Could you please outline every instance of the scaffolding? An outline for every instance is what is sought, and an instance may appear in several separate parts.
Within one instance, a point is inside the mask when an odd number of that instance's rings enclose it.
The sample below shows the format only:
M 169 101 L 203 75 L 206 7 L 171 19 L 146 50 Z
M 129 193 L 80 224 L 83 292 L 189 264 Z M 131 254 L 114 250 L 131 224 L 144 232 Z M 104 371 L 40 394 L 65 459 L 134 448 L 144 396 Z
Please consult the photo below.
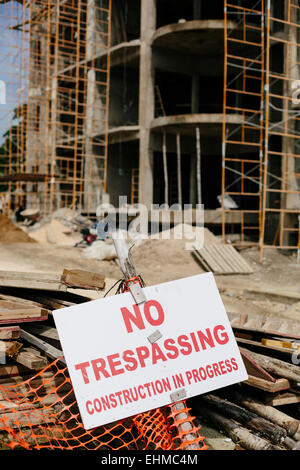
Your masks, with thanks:
M 223 111 L 222 146 L 222 233 L 224 243 L 234 224 L 239 227 L 240 239 L 233 242 L 237 245 L 258 245 L 261 227 L 261 215 L 262 195 L 261 191 L 263 160 L 263 109 L 264 77 L 264 1 L 249 2 L 231 1 L 224 0 L 224 88 Z
M 299 72 L 300 60 L 300 40 L 299 28 L 300 6 L 297 0 L 286 0 L 284 8 L 276 8 L 275 2 L 268 2 L 266 32 L 266 93 L 264 172 L 262 233 L 260 249 L 262 259 L 264 248 L 299 249 L 300 245 L 300 145 L 300 108 L 299 104 L 300 88 L 300 76 Z M 282 60 L 278 60 L 281 56 Z
M 3 23 L 5 32 L 18 31 L 22 45 L 17 47 L 21 63 L 16 64 L 13 54 L 15 46 L 15 32 L 1 55 L 2 59 L 8 54 L 15 80 L 21 83 L 18 109 L 22 117 L 18 116 L 18 148 L 16 157 L 14 147 L 10 146 L 7 156 L 3 160 L 7 170 L 2 170 L 3 178 L 9 180 L 14 172 L 18 175 L 19 183 L 6 181 L 9 201 L 14 201 L 18 190 L 27 208 L 39 207 L 45 215 L 63 206 L 81 210 L 89 214 L 95 211 L 106 188 L 108 133 L 108 111 L 109 101 L 111 0 L 32 0 L 28 2 L 5 2 L 0 8 L 5 10 L 7 21 Z M 11 74 L 9 66 L 4 66 L 4 73 Z M 16 107 L 14 101 L 10 107 L 10 115 Z M 11 93 L 15 101 L 15 89 Z
M 16 207 L 23 204 L 23 188 L 20 179 L 25 172 L 25 156 L 27 125 L 27 101 L 28 75 L 26 62 L 28 58 L 28 33 L 24 30 L 20 30 L 18 25 L 27 23 L 30 15 L 25 1 L 11 2 L 3 1 L 0 5 L 0 72 L 1 88 L 4 98 L 0 105 L 0 192 L 2 192 L 2 210 L 9 212 Z
M 70 207 L 89 214 L 94 213 L 106 190 L 110 62 L 111 18 L 111 0 L 0 0 L 0 93 L 6 86 L 6 104 L 1 104 L 0 127 L 0 209 L 12 214 L 19 206 L 38 208 L 46 215 L 59 208 Z M 241 235 L 234 237 L 233 244 L 242 246 L 255 245 L 260 247 L 261 258 L 266 247 L 300 250 L 300 126 L 299 27 L 300 6 L 297 0 L 281 2 L 258 0 L 224 0 L 224 84 L 222 146 L 222 226 L 223 242 L 234 231 Z M 164 129 L 162 143 L 165 190 L 164 202 L 181 202 L 181 147 L 180 134 L 176 135 L 177 163 L 177 175 L 167 167 L 166 129 Z M 165 116 L 166 112 L 159 88 L 155 86 L 156 103 L 155 116 Z M 197 201 L 201 201 L 200 174 L 200 144 L 197 139 Z M 131 201 L 138 201 L 137 187 L 138 173 L 133 169 Z
M 137 168 L 133 168 L 131 171 L 131 205 L 137 204 L 138 202 L 138 195 L 139 175 L 139 169 Z

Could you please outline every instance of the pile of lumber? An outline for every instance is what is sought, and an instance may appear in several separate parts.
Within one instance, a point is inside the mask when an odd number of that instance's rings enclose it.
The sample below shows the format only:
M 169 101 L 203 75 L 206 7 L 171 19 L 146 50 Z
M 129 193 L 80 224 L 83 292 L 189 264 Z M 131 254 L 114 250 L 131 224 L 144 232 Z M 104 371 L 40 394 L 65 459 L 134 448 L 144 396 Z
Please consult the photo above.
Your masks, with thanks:
M 236 320 L 236 316 L 229 315 L 235 336 L 237 341 L 249 374 L 248 385 L 259 390 L 264 393 L 263 400 L 264 402 L 273 406 L 287 405 L 300 403 L 300 370 L 299 366 L 300 350 L 300 337 L 292 326 L 287 324 L 288 320 L 282 320 L 282 327 L 279 320 L 272 324 L 272 319 L 267 319 L 263 322 L 255 324 L 248 321 L 241 326 Z M 250 323 L 251 327 L 245 326 Z
M 248 375 L 248 380 L 242 383 L 193 400 L 193 408 L 200 420 L 206 420 L 209 424 L 229 437 L 236 443 L 238 449 L 259 450 L 269 450 L 300 449 L 300 411 L 299 407 L 300 399 L 300 336 L 293 331 L 292 325 L 287 324 L 286 320 L 281 320 L 258 316 L 253 319 L 244 314 L 228 314 Z
M 205 421 L 232 439 L 237 445 L 236 449 L 243 450 L 295 450 L 299 448 L 300 433 L 298 420 L 271 406 L 267 406 L 258 399 L 246 394 L 244 390 L 237 390 L 237 387 L 233 390 L 225 392 L 227 396 L 222 396 L 215 394 L 208 394 L 197 399 L 193 399 L 193 410 L 200 419 Z
M 65 270 L 60 274 L 8 272 L 0 272 L 0 423 L 2 413 L 5 412 L 5 422 L 10 424 L 14 428 L 14 421 L 18 423 L 17 428 L 26 431 L 26 417 L 24 413 L 24 408 L 30 415 L 31 426 L 37 426 L 42 423 L 53 424 L 53 412 L 51 400 L 55 402 L 56 410 L 59 404 L 56 394 L 51 395 L 50 390 L 40 387 L 41 402 L 29 403 L 28 387 L 22 383 L 33 377 L 58 358 L 62 368 L 66 365 L 52 315 L 52 311 L 58 309 L 89 301 L 89 290 L 102 290 L 106 287 L 103 275 L 80 270 Z M 1 387 L 8 387 L 12 385 L 18 385 L 18 393 L 23 393 L 27 403 L 20 403 L 20 399 L 13 401 L 13 391 L 9 392 L 10 401 Z M 49 369 L 42 373 L 56 385 L 56 381 L 64 380 Z M 10 438 L 0 426 L 0 442 Z M 63 388 L 67 387 L 71 388 L 70 384 L 64 384 Z
M 6 366 L 11 366 L 7 361 L 11 359 L 16 364 L 20 364 L 28 368 L 28 372 L 42 369 L 48 364 L 47 358 L 56 359 L 63 356 L 61 350 L 52 345 L 60 342 L 51 315 L 52 311 L 91 300 L 88 296 L 77 294 L 75 289 L 96 290 L 105 288 L 104 276 L 80 270 L 65 270 L 60 274 L 9 272 L 0 272 L 0 354 L 2 358 L 0 369 L 0 376 L 4 377 Z M 48 344 L 45 338 L 53 342 Z
M 0 405 L 0 422 L 3 409 L 12 428 L 18 423 L 16 432 L 28 432 L 28 424 L 23 410 L 30 412 L 31 425 L 47 424 L 47 428 L 55 430 L 57 425 L 53 420 L 54 412 L 59 412 L 60 401 L 57 394 L 52 394 L 50 384 L 48 389 L 47 380 L 54 381 L 65 399 L 71 389 L 70 383 L 66 383 L 64 378 L 50 368 L 42 370 L 54 360 L 59 360 L 60 367 L 65 368 L 65 361 L 52 316 L 52 311 L 91 300 L 89 290 L 102 290 L 105 286 L 104 277 L 98 274 L 76 270 L 65 270 L 60 274 L 47 274 L 0 272 Z M 281 324 L 265 317 L 249 318 L 245 315 L 233 313 L 229 316 L 249 377 L 247 381 L 191 400 L 193 414 L 227 436 L 235 442 L 238 449 L 262 450 L 275 450 L 294 449 L 299 447 L 300 435 L 299 423 L 300 415 L 300 371 L 299 364 L 300 352 L 300 334 L 293 332 L 293 327 L 284 320 Z M 1 386 L 19 385 L 18 391 L 28 398 L 28 390 L 24 381 L 36 375 L 37 371 L 42 371 L 43 378 L 47 379 L 39 391 L 39 400 L 23 402 L 8 400 Z M 0 445 L 3 430 L 0 425 Z M 69 399 L 75 401 L 74 395 L 70 394 Z M 30 445 L 30 434 L 27 441 Z M 5 439 L 11 437 L 6 434 Z M 293 364 L 292 357 L 296 358 Z

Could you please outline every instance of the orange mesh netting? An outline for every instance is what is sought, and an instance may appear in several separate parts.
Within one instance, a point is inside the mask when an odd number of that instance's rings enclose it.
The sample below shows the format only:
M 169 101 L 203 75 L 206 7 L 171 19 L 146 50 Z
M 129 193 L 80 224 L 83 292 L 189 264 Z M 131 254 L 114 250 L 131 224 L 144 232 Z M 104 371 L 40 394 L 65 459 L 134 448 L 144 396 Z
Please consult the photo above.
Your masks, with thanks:
M 95 450 L 146 449 L 150 450 L 161 449 L 165 450 L 178 449 L 207 449 L 199 427 L 194 424 L 194 418 L 190 416 L 189 410 L 184 402 L 140 414 L 133 417 L 116 422 L 87 431 L 83 427 L 67 368 L 61 366 L 58 359 L 33 377 L 23 382 L 12 385 L 0 385 L 0 447 L 8 448 L 37 449 L 82 449 Z

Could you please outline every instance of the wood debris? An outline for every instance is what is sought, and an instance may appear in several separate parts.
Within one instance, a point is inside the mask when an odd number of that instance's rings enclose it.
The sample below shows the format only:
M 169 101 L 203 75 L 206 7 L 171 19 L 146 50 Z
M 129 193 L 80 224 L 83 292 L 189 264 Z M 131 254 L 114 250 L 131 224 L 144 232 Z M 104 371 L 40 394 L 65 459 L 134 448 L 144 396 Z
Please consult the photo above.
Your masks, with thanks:
M 65 400 L 75 400 L 71 385 L 63 375 L 44 368 L 55 359 L 60 367 L 65 368 L 63 353 L 51 313 L 54 310 L 89 301 L 89 296 L 75 294 L 74 288 L 99 290 L 105 287 L 104 277 L 95 273 L 86 273 L 76 270 L 64 270 L 61 275 L 40 275 L 25 273 L 0 274 L 0 321 L 7 322 L 0 325 L 0 347 L 7 356 L 7 362 L 0 365 L 0 414 L 5 411 L 8 423 L 13 429 L 16 418 L 19 424 L 16 428 L 16 432 L 23 431 L 25 436 L 28 424 L 24 418 L 24 410 L 29 411 L 32 426 L 37 426 L 42 423 L 55 429 L 55 417 L 62 404 L 60 397 L 53 390 L 53 384 L 59 388 L 60 396 Z M 297 443 L 300 439 L 299 414 L 292 415 L 280 410 L 284 404 L 297 405 L 300 401 L 300 367 L 291 363 L 290 353 L 300 350 L 295 346 L 299 337 L 285 322 L 285 329 L 279 324 L 277 330 L 267 328 L 274 325 L 262 317 L 251 323 L 247 315 L 234 313 L 229 316 L 249 376 L 247 381 L 237 385 L 218 390 L 215 394 L 208 394 L 191 399 L 193 413 L 198 417 L 225 434 L 241 449 L 260 450 L 280 450 L 297 448 Z M 1 386 L 9 387 L 18 384 L 18 394 L 23 392 L 27 402 L 21 403 L 17 400 L 17 393 L 11 389 L 9 401 Z M 31 389 L 25 384 L 30 379 Z
M 60 367 L 65 368 L 65 362 L 58 335 L 52 317 L 52 311 L 91 300 L 89 296 L 75 294 L 75 289 L 96 290 L 102 290 L 105 286 L 105 279 L 103 275 L 80 270 L 70 270 L 64 269 L 62 274 L 40 273 L 0 272 L 0 417 L 5 412 L 5 425 L 26 432 L 27 421 L 24 412 L 25 408 L 30 417 L 30 422 L 33 427 L 43 424 L 50 425 L 55 424 L 55 415 L 62 406 L 59 400 L 59 396 L 54 391 L 53 386 L 59 387 L 59 393 L 67 395 L 73 389 L 64 377 L 48 371 L 42 372 L 53 360 L 59 360 Z M 26 397 L 26 403 L 20 403 L 19 397 L 23 392 Z M 7 400 L 7 394 L 1 387 L 8 387 L 9 393 L 9 400 Z M 26 384 L 30 378 L 30 390 Z M 17 391 L 9 387 L 18 386 Z M 10 439 L 5 432 L 3 438 Z M 4 432 L 0 425 L 0 434 Z M 37 373 L 41 374 L 34 378 Z

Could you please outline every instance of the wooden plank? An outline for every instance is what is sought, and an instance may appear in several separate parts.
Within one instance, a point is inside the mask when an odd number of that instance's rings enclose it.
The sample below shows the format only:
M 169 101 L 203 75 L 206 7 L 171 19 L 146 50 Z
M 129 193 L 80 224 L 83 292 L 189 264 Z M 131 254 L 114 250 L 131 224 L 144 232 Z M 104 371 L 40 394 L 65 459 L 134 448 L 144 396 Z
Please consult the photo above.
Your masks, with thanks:
M 300 370 L 299 366 L 297 366 L 291 363 L 290 358 L 286 361 L 280 360 L 276 358 L 264 355 L 251 351 L 247 351 L 255 361 L 257 363 L 266 370 L 270 373 L 276 375 L 274 376 L 285 378 L 296 383 L 300 383 Z
M 280 406 L 284 405 L 300 403 L 300 396 L 296 394 L 290 393 L 283 393 L 285 394 L 280 394 L 274 397 L 265 397 L 265 404 L 272 406 Z
M 196 416 L 204 417 L 210 426 L 214 426 L 216 429 L 221 430 L 226 435 L 230 437 L 233 441 L 238 443 L 248 450 L 281 450 L 281 448 L 272 444 L 268 441 L 259 437 L 240 425 L 237 421 L 228 418 L 213 409 L 203 405 L 199 399 L 199 405 L 196 401 L 193 407 Z
M 24 347 L 22 349 L 15 357 L 16 362 L 17 362 L 27 367 L 32 370 L 39 370 L 45 368 L 48 364 L 48 363 L 47 359 L 41 356 L 40 353 L 32 348 L 28 348 Z
M 48 311 L 44 309 L 36 307 L 31 308 L 13 309 L 5 309 L 5 310 L 0 307 L 0 320 L 8 318 L 26 318 L 44 316 L 48 314 Z
M 255 361 L 248 353 L 246 350 L 240 348 L 240 352 L 248 374 L 255 377 L 264 379 L 265 380 L 275 383 L 276 379 L 259 365 Z
M 29 300 L 24 298 L 21 298 L 18 294 L 18 296 L 11 295 L 7 293 L 10 289 L 9 288 L 5 288 L 4 291 L 0 292 L 0 302 L 5 301 L 6 301 L 19 304 L 23 306 L 25 306 L 24 305 L 29 307 L 36 306 L 40 306 L 37 302 L 33 300 Z
M 15 365 L 17 364 L 7 364 L 3 365 L 0 365 L 0 379 L 6 377 L 21 376 L 25 376 L 33 373 L 27 367 L 20 365 L 22 364 Z
M 30 289 L 62 291 L 67 291 L 67 286 L 61 282 L 61 274 L 41 273 L 28 273 L 20 272 L 4 271 L 0 271 L 0 286 L 5 287 L 23 288 Z
M 218 259 L 220 264 L 221 264 L 224 274 L 230 274 L 235 272 L 235 268 L 232 264 L 232 262 L 231 258 L 227 259 L 226 254 L 226 250 L 224 250 L 224 246 L 222 245 L 211 245 L 210 244 L 209 249 L 211 253 L 214 253 L 215 259 Z
M 299 421 L 296 419 L 282 412 L 271 406 L 268 406 L 259 400 L 250 396 L 245 395 L 244 390 L 243 393 L 235 392 L 234 397 L 238 402 L 238 404 L 261 416 L 270 421 L 287 430 L 288 436 L 294 436 L 297 432 L 299 428 Z
M 208 248 L 205 247 L 200 250 L 199 249 L 200 256 L 204 258 L 211 268 L 212 271 L 216 273 L 222 273 L 223 269 L 222 264 L 221 264 L 219 259 L 216 260 L 214 256 L 213 256 L 211 252 Z
M 243 256 L 241 256 L 238 252 L 233 246 L 229 245 L 225 245 L 224 247 L 228 252 L 228 256 L 232 255 L 232 258 L 239 268 L 244 270 L 246 272 L 254 272 L 254 271 L 250 264 L 245 260 Z
M 4 319 L 0 319 L 0 324 L 17 324 L 25 322 L 32 322 L 41 321 L 45 321 L 48 319 L 48 315 L 44 316 L 37 317 L 21 318 L 16 318 Z
M 56 393 L 60 396 L 66 392 L 72 390 L 72 386 L 66 380 L 62 374 L 57 375 L 51 371 L 46 371 L 38 374 L 37 376 L 30 380 L 30 387 L 24 380 L 24 376 L 15 376 L 7 378 L 0 378 L 0 400 L 13 400 L 14 398 L 19 399 L 21 394 L 25 395 L 29 401 L 31 395 L 35 398 L 46 395 L 52 394 L 55 387 L 60 389 Z M 44 401 L 43 397 L 42 401 Z
M 243 259 L 242 257 L 232 246 L 228 245 L 223 245 L 220 251 L 223 255 L 226 261 L 231 264 L 235 273 L 243 273 L 247 274 L 253 272 L 252 268 L 246 263 L 242 263 Z
M 232 312 L 227 312 L 228 317 L 230 321 L 232 328 L 237 328 L 241 327 L 247 322 L 248 316 L 247 314 L 244 314 Z
M 20 334 L 20 330 L 18 326 L 13 326 L 11 327 L 0 327 L 0 339 L 3 340 L 15 339 L 19 338 Z
M 246 273 L 250 273 L 254 271 L 252 267 L 234 247 L 230 246 L 226 246 L 226 250 L 228 251 L 228 256 L 232 256 L 232 258 L 237 267 L 237 268 Z
M 283 348 L 287 348 L 296 350 L 300 349 L 300 344 L 291 340 L 289 341 L 285 341 L 278 339 L 261 338 L 263 339 L 261 341 L 263 345 L 268 346 L 273 346 Z
M 22 344 L 14 341 L 0 341 L 0 356 L 5 356 L 12 357 L 16 355 L 21 348 L 22 346 Z
M 204 261 L 203 266 L 204 268 L 206 264 L 209 268 L 208 270 L 209 270 L 216 274 L 220 274 L 222 272 L 222 268 L 211 256 L 209 252 L 207 252 L 206 248 L 202 248 L 201 250 L 196 250 L 197 253 L 202 263 L 202 259 Z
M 242 383 L 244 383 L 256 388 L 261 389 L 261 390 L 273 393 L 276 392 L 283 390 L 287 390 L 290 388 L 290 384 L 288 380 L 286 379 L 278 379 L 274 382 L 272 382 L 256 377 L 249 375 L 248 380 Z
M 239 273 L 241 269 L 237 269 L 237 268 L 234 263 L 231 256 L 229 256 L 226 252 L 226 246 L 212 245 L 209 247 L 211 252 L 214 252 L 216 258 L 220 260 L 220 264 L 221 262 L 224 273 Z
M 260 342 L 243 338 L 238 337 L 240 336 L 235 335 L 236 340 L 238 344 L 241 344 L 247 346 L 251 346 L 251 350 L 252 349 L 263 351 L 269 352 L 276 351 L 282 353 L 289 354 L 293 354 L 295 350 L 293 349 L 264 345 Z
M 220 253 L 215 253 L 214 249 L 214 245 L 210 245 L 205 251 L 202 248 L 200 251 L 201 254 L 206 257 L 206 258 L 209 262 L 209 257 L 213 259 L 215 263 L 219 266 L 219 272 L 224 274 L 231 273 L 232 271 L 231 267 L 226 263 L 225 263 L 223 259 L 219 254 Z
M 68 301 L 66 300 L 53 298 L 49 297 L 50 292 L 39 291 L 35 290 L 30 291 L 30 290 L 19 289 L 18 294 L 23 297 L 24 303 L 28 301 L 28 304 L 32 303 L 32 304 L 43 308 L 47 310 L 53 310 L 70 306 L 74 305 L 74 302 Z M 33 302 L 29 299 L 35 299 L 36 302 Z M 85 300 L 88 301 L 89 299 Z
M 52 404 L 60 405 L 60 409 L 64 407 L 64 403 L 59 403 L 59 397 L 54 393 L 47 396 L 48 397 L 43 397 L 41 401 L 36 400 L 33 402 L 29 402 L 20 403 L 19 401 L 1 400 L 0 415 L 14 410 L 17 411 L 22 411 L 29 410 L 51 406 Z
M 218 252 L 219 256 L 223 258 L 225 265 L 229 265 L 231 269 L 232 272 L 238 273 L 242 271 L 243 272 L 244 270 L 238 263 L 235 258 L 235 254 L 237 253 L 233 248 L 233 252 L 231 249 L 232 247 L 229 245 L 223 245 L 220 247 L 214 247 L 214 249 Z
M 26 326 L 25 331 L 27 331 L 30 333 L 55 340 L 60 341 L 58 333 L 55 327 L 49 327 L 51 326 L 40 324 L 42 325 L 38 325 L 28 324 L 30 325 Z
M 73 302 L 70 302 L 58 299 L 54 299 L 44 296 L 35 296 L 36 300 L 40 302 L 40 303 L 44 305 L 44 308 L 51 309 L 49 310 L 54 310 L 71 306 L 75 305 L 74 304 Z
M 26 412 L 22 411 L 5 412 L 5 426 L 15 429 L 21 429 L 24 427 L 30 427 L 37 425 L 42 425 L 56 422 L 56 414 L 54 408 L 44 408 L 42 409 L 33 407 L 26 410 Z M 0 417 L 0 431 L 1 429 L 1 415 Z
M 263 324 L 263 318 L 265 318 L 265 314 L 261 314 L 261 325 L 259 328 L 255 328 L 245 327 L 246 323 L 238 325 L 234 325 L 233 328 L 236 332 L 241 331 L 249 332 L 260 336 L 279 336 L 285 338 L 291 338 L 296 340 L 300 340 L 300 336 L 296 334 L 292 331 L 292 323 L 291 326 L 290 331 L 287 333 L 281 331 L 269 330 L 264 329 Z M 233 315 L 237 315 L 235 314 L 228 314 L 228 316 Z
M 68 288 L 69 287 L 85 289 L 104 289 L 105 285 L 105 280 L 104 276 L 99 274 L 81 270 L 67 270 L 65 269 L 62 274 L 44 273 L 12 272 L 14 271 L 0 271 L 0 287 L 12 287 L 18 289 L 22 288 L 27 289 L 48 290 L 52 291 L 67 292 Z
M 45 352 L 47 356 L 48 356 L 53 359 L 59 359 L 60 357 L 60 361 L 64 364 L 66 364 L 64 357 L 63 358 L 64 355 L 62 351 L 50 345 L 44 341 L 29 333 L 22 329 L 21 330 L 21 338 L 25 340 L 39 349 Z
M 249 288 L 246 288 L 244 293 L 248 293 L 261 294 L 264 296 L 271 296 L 269 297 L 275 296 L 279 301 L 278 297 L 284 299 L 296 301 L 300 301 L 300 293 L 295 291 L 271 287 L 253 287 Z
M 208 272 L 212 271 L 211 270 L 210 267 L 206 262 L 200 255 L 197 249 L 196 250 L 194 246 L 194 251 L 192 251 L 192 255 L 194 256 L 201 266 L 204 269 Z
M 18 310 L 35 307 L 36 306 L 32 303 L 34 302 L 28 302 L 21 299 L 18 301 L 9 299 L 5 299 L 1 298 L 0 301 L 0 310 L 2 311 L 7 310 L 11 310 L 13 309 Z
M 262 417 L 257 414 L 238 405 L 226 399 L 227 400 L 212 394 L 206 394 L 201 396 L 200 401 L 201 405 L 203 403 L 205 407 L 212 408 L 229 418 L 234 420 L 244 426 L 246 426 L 255 432 L 258 432 L 275 444 L 280 444 L 287 435 L 287 431 L 280 426 Z
M 47 370 L 38 374 L 34 377 L 30 383 L 30 386 L 35 389 L 41 384 L 51 385 L 53 393 L 53 385 L 49 384 L 52 379 L 55 385 L 60 385 L 61 381 L 65 381 L 64 377 L 57 376 L 55 372 L 51 370 Z M 17 390 L 21 393 L 28 391 L 28 384 L 24 383 L 24 380 L 21 374 L 21 376 L 5 378 L 0 379 L 0 385 L 11 387 L 17 386 Z M 1 394 L 0 400 L 3 399 Z
M 64 269 L 61 280 L 65 284 L 70 287 L 76 287 L 86 289 L 105 289 L 105 277 L 100 274 L 77 269 L 75 270 L 70 270 Z
M 78 293 L 74 293 L 72 288 L 68 288 L 67 292 L 50 291 L 27 289 L 5 288 L 6 289 L 1 289 L 2 293 L 4 291 L 7 293 L 17 295 L 20 299 L 24 299 L 24 301 L 36 302 L 36 305 L 44 307 L 45 304 L 47 308 L 54 309 L 65 307 L 90 301 L 91 299 L 87 296 L 79 295 Z

